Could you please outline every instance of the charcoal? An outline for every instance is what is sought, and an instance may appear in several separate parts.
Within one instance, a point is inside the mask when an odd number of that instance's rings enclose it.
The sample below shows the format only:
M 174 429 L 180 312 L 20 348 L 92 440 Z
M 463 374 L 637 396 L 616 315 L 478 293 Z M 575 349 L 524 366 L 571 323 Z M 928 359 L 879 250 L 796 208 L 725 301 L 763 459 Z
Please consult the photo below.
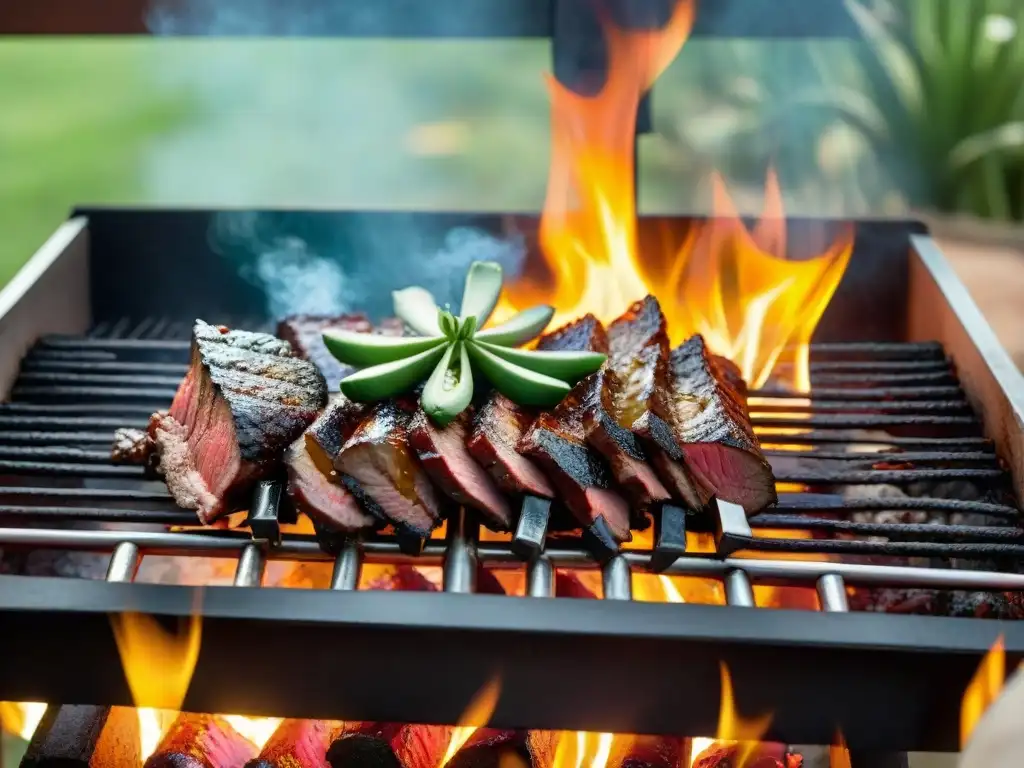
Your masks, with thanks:
M 219 716 L 182 713 L 177 718 L 162 739 L 155 753 L 146 760 L 144 768 L 237 768 L 256 758 L 258 749 L 236 731 L 226 720 Z
M 261 751 L 258 757 L 246 764 L 245 768 L 330 768 L 327 759 L 327 751 L 341 725 L 337 722 L 318 720 L 289 720 L 283 721 Z
M 675 768 L 683 762 L 685 744 L 681 738 L 654 736 L 635 736 L 629 739 L 622 739 L 619 743 L 623 746 L 612 755 L 608 764 L 612 768 Z
M 501 766 L 527 766 L 531 763 L 527 732 L 486 728 L 481 728 L 476 730 L 447 764 L 448 768 L 501 768 Z
M 399 761 L 389 741 L 378 736 L 369 734 L 354 733 L 343 735 L 332 743 L 327 753 L 327 758 L 331 768 L 406 768 Z
M 134 709 L 118 707 L 63 705 L 51 705 L 47 709 L 33 735 L 20 765 L 24 768 L 105 768 L 109 766 L 135 766 L 141 763 L 138 719 Z
M 457 503 L 480 511 L 487 526 L 493 530 L 506 531 L 511 527 L 513 515 L 509 501 L 485 470 L 475 462 L 466 445 L 466 439 L 470 416 L 465 412 L 443 428 L 433 423 L 420 407 L 413 417 L 409 427 L 410 443 L 421 465 L 440 490 Z
M 280 472 L 283 450 L 310 425 L 327 402 L 324 378 L 312 364 L 293 356 L 289 343 L 265 334 L 235 331 L 197 321 L 193 330 L 192 362 L 167 415 L 156 415 L 150 431 L 158 447 L 159 467 L 176 502 L 183 508 L 196 510 L 202 522 L 209 523 L 226 514 L 246 507 L 254 484 Z

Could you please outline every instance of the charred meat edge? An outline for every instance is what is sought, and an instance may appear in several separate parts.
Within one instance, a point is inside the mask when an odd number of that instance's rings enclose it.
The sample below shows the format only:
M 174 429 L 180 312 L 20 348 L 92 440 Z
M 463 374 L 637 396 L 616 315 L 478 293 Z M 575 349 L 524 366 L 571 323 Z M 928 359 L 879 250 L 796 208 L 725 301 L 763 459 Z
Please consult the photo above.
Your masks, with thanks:
M 208 524 L 223 515 L 247 506 L 254 483 L 280 471 L 283 451 L 314 419 L 327 400 L 324 378 L 312 364 L 293 356 L 291 345 L 268 334 L 234 331 L 197 320 L 193 331 L 192 362 L 167 414 L 157 413 L 151 421 L 151 434 L 157 446 L 160 470 L 179 507 L 196 510 L 201 521 Z
M 586 444 L 584 425 L 584 405 L 589 394 L 596 385 L 600 372 L 582 379 L 553 410 L 539 415 L 517 446 L 541 467 L 557 490 L 560 498 L 583 526 L 605 542 L 609 537 L 615 542 L 630 541 L 630 513 L 627 503 L 612 487 L 612 475 L 603 458 Z M 559 348 L 592 351 L 606 353 L 609 347 L 605 330 L 593 315 L 587 315 L 557 332 L 566 343 Z

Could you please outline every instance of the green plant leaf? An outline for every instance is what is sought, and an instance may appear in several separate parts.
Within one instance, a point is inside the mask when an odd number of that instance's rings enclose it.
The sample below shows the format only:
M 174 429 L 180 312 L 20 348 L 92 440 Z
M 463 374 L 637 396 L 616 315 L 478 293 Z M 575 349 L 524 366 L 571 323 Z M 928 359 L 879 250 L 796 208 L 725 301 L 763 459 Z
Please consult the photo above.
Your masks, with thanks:
M 395 361 L 423 352 L 445 343 L 445 338 L 441 336 L 423 337 L 396 337 L 354 332 L 338 329 L 328 329 L 323 332 L 324 344 L 334 357 L 344 364 L 360 367 L 372 366 Z
M 427 291 L 420 287 L 413 286 L 392 293 L 394 310 L 397 317 L 416 332 L 424 336 L 435 336 L 441 332 L 438 315 L 438 308 L 433 296 Z
M 428 417 L 441 427 L 446 426 L 468 407 L 473 397 L 473 378 L 465 342 L 450 345 L 428 380 L 421 395 L 421 406 Z
M 438 309 L 438 323 L 445 337 L 452 341 L 457 340 L 458 330 L 458 323 L 450 311 Z
M 546 305 L 539 305 L 518 313 L 506 322 L 494 327 L 476 332 L 474 338 L 501 346 L 512 346 L 524 343 L 536 337 L 546 328 L 554 314 L 553 307 Z
M 991 155 L 1004 152 L 1024 151 L 1024 120 L 1005 123 L 990 130 L 975 134 L 966 138 L 954 147 L 950 154 L 950 164 L 955 169 L 962 169 Z
M 458 334 L 459 339 L 468 339 L 473 336 L 478 326 L 476 317 L 471 316 L 462 321 Z
M 473 363 L 498 391 L 520 405 L 546 407 L 555 405 L 564 398 L 571 388 L 567 383 L 558 379 L 535 372 L 504 360 L 482 347 L 475 341 L 466 342 L 467 351 Z
M 473 343 L 482 349 L 508 362 L 529 370 L 572 383 L 598 370 L 608 357 L 604 354 L 584 351 L 535 351 L 504 347 L 477 340 Z
M 459 319 L 464 320 L 470 317 L 476 317 L 477 327 L 481 327 L 486 323 L 498 302 L 502 285 L 502 268 L 498 263 L 491 261 L 475 261 L 470 265 L 465 284 Z
M 391 397 L 407 392 L 429 375 L 430 371 L 444 355 L 450 345 L 440 345 L 411 357 L 362 369 L 343 379 L 340 385 L 342 393 L 352 400 L 360 402 L 371 402 Z

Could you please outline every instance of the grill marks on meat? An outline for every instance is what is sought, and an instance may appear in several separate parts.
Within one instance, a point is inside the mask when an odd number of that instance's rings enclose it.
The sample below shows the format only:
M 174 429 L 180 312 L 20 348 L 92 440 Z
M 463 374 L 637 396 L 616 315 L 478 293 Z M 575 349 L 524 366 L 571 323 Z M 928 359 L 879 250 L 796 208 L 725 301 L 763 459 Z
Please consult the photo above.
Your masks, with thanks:
M 414 401 L 402 398 L 374 404 L 366 416 L 343 446 L 333 464 L 346 488 L 357 498 L 365 509 L 380 520 L 420 536 L 427 536 L 439 522 L 440 506 L 436 493 L 425 471 L 418 463 L 409 444 L 409 426 L 417 407 Z
M 583 425 L 588 443 L 606 458 L 616 481 L 637 508 L 644 509 L 653 503 L 667 501 L 670 494 L 648 463 L 639 438 L 632 430 L 633 425 L 648 411 L 655 387 L 657 366 L 669 353 L 666 322 L 656 298 L 649 296 L 635 304 L 608 328 L 609 359 L 605 367 L 589 379 L 585 389 Z
M 777 500 L 771 468 L 763 455 L 750 423 L 743 396 L 728 383 L 736 372 L 708 353 L 703 338 L 698 334 L 673 350 L 665 364 L 658 366 L 658 382 L 649 412 L 637 423 L 638 430 L 654 442 L 659 450 L 653 452 L 652 462 L 672 491 L 685 501 L 701 506 L 712 496 L 741 505 L 752 514 Z
M 545 498 L 553 498 L 555 492 L 549 481 L 535 464 L 518 452 L 518 443 L 534 419 L 534 412 L 519 406 L 500 393 L 494 391 L 475 415 L 467 446 L 474 459 L 480 464 L 500 488 L 508 493 L 532 495 Z
M 288 479 L 287 492 L 298 510 L 305 513 L 314 521 L 337 531 L 348 533 L 374 527 L 378 520 L 363 509 L 353 494 L 342 485 L 333 464 L 345 442 L 352 434 L 368 411 L 368 406 L 348 400 L 344 395 L 338 393 L 331 396 L 327 407 L 301 437 L 290 446 L 285 456 Z
M 591 528 L 603 520 L 617 542 L 631 539 L 629 510 L 625 500 L 611 488 L 612 475 L 601 456 L 587 447 L 584 420 L 586 406 L 597 385 L 598 372 L 584 379 L 551 412 L 541 413 L 519 442 L 519 449 L 540 465 L 558 492 L 559 497 L 584 527 Z M 599 322 L 591 314 L 551 334 L 551 343 L 559 344 L 558 349 L 603 352 L 608 352 L 607 335 Z
M 289 342 L 297 355 L 313 363 L 324 375 L 329 392 L 338 391 L 341 379 L 351 373 L 353 369 L 337 360 L 328 350 L 322 339 L 323 331 L 329 328 L 338 328 L 353 332 L 369 333 L 374 329 L 366 316 L 359 314 L 328 316 L 300 315 L 287 318 L 279 323 L 277 331 L 278 337 Z
M 555 488 L 539 466 L 521 452 L 519 444 L 538 414 L 534 409 L 521 407 L 494 390 L 476 414 L 467 444 L 470 454 L 488 473 L 501 489 L 508 493 L 532 495 L 544 498 L 555 498 Z M 607 344 L 602 326 L 591 314 L 541 337 L 537 347 L 541 351 L 585 351 L 593 343 L 603 344 L 601 351 L 605 351 Z
M 487 518 L 488 527 L 498 530 L 509 530 L 513 517 L 512 510 L 507 500 L 490 476 L 474 460 L 467 447 L 466 438 L 469 416 L 464 413 L 446 427 L 439 427 L 431 421 L 420 407 L 413 417 L 409 428 L 410 442 L 422 466 L 440 489 L 454 501 L 481 511 Z
M 159 454 L 159 467 L 176 502 L 182 507 L 196 510 L 202 522 L 209 523 L 229 512 L 245 507 L 254 483 L 277 472 L 284 449 L 309 425 L 326 402 L 325 380 L 313 364 L 293 356 L 290 344 L 267 334 L 233 331 L 197 320 L 194 327 L 191 366 L 176 394 L 168 414 L 156 414 L 150 428 Z

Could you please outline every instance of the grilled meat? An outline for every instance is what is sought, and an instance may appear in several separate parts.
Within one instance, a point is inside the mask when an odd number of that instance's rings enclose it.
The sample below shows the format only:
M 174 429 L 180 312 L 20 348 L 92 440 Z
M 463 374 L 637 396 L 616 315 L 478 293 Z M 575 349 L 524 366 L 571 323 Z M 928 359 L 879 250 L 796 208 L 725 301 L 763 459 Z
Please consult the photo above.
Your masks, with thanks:
M 484 514 L 487 526 L 495 530 L 508 530 L 512 522 L 512 511 L 507 500 L 490 476 L 474 460 L 467 449 L 466 436 L 469 419 L 468 414 L 463 414 L 444 428 L 433 424 L 420 407 L 414 416 L 409 428 L 410 443 L 423 467 L 435 483 L 445 494 L 458 503 L 478 510 Z
M 374 329 L 366 316 L 359 314 L 335 316 L 322 316 L 300 315 L 286 318 L 279 323 L 277 330 L 278 337 L 289 342 L 297 355 L 313 363 L 324 375 L 329 391 L 333 392 L 338 390 L 341 380 L 353 370 L 338 360 L 327 350 L 322 337 L 323 331 L 329 328 L 340 328 L 348 331 L 369 333 Z
M 312 422 L 328 400 L 324 378 L 313 364 L 293 356 L 290 344 L 267 334 L 233 331 L 197 320 L 193 331 L 192 363 L 174 398 L 168 414 L 156 414 L 150 428 L 159 454 L 159 467 L 176 502 L 183 508 L 196 510 L 201 521 L 208 524 L 226 513 L 245 507 L 254 483 L 279 471 L 283 450 Z
M 560 499 L 583 526 L 607 545 L 614 546 L 609 537 L 617 543 L 631 539 L 629 510 L 625 500 L 611 488 L 612 476 L 603 458 L 587 446 L 584 419 L 586 404 L 597 383 L 599 372 L 584 379 L 550 412 L 541 413 L 520 440 L 518 447 L 541 467 L 557 490 Z M 601 324 L 591 314 L 552 334 L 569 343 L 558 348 L 608 352 L 607 336 Z
M 777 500 L 771 468 L 762 453 L 739 395 L 726 381 L 732 375 L 723 372 L 723 365 L 708 353 L 703 338 L 697 334 L 672 351 L 667 361 L 658 367 L 657 384 L 650 411 L 639 419 L 634 428 L 657 446 L 651 453 L 652 462 L 673 494 L 694 507 L 703 506 L 713 496 L 742 505 L 751 515 Z
M 334 460 L 334 467 L 341 475 L 342 482 L 366 510 L 383 522 L 393 523 L 397 528 L 420 536 L 427 536 L 440 520 L 440 505 L 436 493 L 425 472 L 417 461 L 409 444 L 409 424 L 417 409 L 416 402 L 403 397 L 374 404 Z
M 476 414 L 467 444 L 471 454 L 487 471 L 501 489 L 509 493 L 534 495 L 544 498 L 555 498 L 555 488 L 538 465 L 520 451 L 519 442 L 537 416 L 536 410 L 519 406 L 495 390 Z M 549 351 L 585 351 L 595 344 L 601 347 L 599 351 L 605 351 L 607 344 L 603 328 L 593 315 L 588 315 L 543 336 L 538 342 L 537 349 Z
M 500 488 L 509 493 L 526 494 L 546 498 L 554 498 L 554 490 L 549 481 L 534 463 L 518 452 L 517 444 L 535 417 L 534 411 L 519 406 L 495 390 L 474 417 L 467 446 L 472 456 L 487 472 Z
M 585 390 L 583 423 L 587 442 L 607 459 L 615 480 L 633 503 L 633 509 L 642 510 L 653 503 L 668 501 L 669 493 L 647 461 L 640 439 L 632 430 L 632 426 L 647 412 L 654 393 L 657 365 L 670 354 L 665 319 L 656 298 L 649 296 L 632 305 L 627 312 L 608 327 L 609 359 L 605 367 L 589 379 Z
M 335 531 L 353 532 L 373 527 L 378 523 L 377 519 L 362 509 L 355 497 L 341 482 L 333 466 L 334 461 L 345 442 L 353 433 L 369 409 L 366 405 L 349 401 L 343 394 L 337 393 L 331 396 L 327 407 L 299 439 L 291 445 L 285 456 L 288 479 L 287 491 L 297 510 L 308 515 L 310 519 Z
M 148 465 L 154 460 L 156 445 L 152 438 L 147 431 L 129 428 L 120 428 L 115 431 L 113 444 L 111 450 L 111 461 L 115 464 Z

